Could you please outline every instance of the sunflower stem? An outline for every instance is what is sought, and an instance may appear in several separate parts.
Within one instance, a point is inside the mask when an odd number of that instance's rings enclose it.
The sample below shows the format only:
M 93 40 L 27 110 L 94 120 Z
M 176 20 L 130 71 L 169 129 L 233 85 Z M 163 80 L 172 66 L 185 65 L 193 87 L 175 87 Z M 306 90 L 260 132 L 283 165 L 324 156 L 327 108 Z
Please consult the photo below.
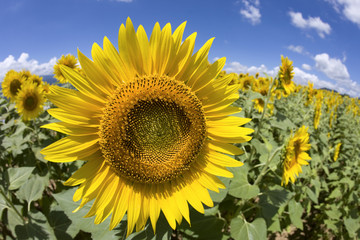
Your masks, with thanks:
M 1 194 L 8 203 L 10 206 L 20 218 L 22 220 L 24 224 L 26 223 L 24 218 L 16 208 L 10 200 L 3 191 L 1 187 L 0 189 L 0 192 Z
M 268 90 L 267 96 L 265 100 L 264 109 L 258 123 L 255 133 L 253 137 L 254 139 L 258 138 L 258 136 L 260 132 L 262 125 L 263 120 L 267 109 L 267 105 L 270 99 L 271 95 L 271 89 L 272 89 L 276 79 L 274 79 L 271 83 Z M 255 152 L 255 148 L 252 144 L 251 146 L 251 150 L 250 155 L 247 161 L 250 162 L 252 159 L 253 155 Z
M 253 185 L 258 185 L 258 183 L 262 180 L 263 176 L 265 176 L 267 172 L 269 165 L 270 164 L 272 160 L 279 151 L 283 149 L 284 145 L 283 145 L 279 147 L 270 155 L 266 162 L 260 173 L 255 181 Z

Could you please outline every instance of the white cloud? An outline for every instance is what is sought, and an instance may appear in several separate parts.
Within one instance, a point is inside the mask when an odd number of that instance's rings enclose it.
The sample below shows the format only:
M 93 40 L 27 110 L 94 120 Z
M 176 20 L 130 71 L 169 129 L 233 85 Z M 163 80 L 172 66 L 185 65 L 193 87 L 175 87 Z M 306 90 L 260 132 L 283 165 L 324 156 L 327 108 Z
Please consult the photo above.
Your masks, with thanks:
M 297 27 L 303 29 L 315 29 L 320 37 L 323 38 L 325 37 L 325 34 L 330 34 L 331 30 L 331 28 L 329 24 L 324 22 L 319 18 L 321 17 L 309 17 L 308 19 L 304 19 L 302 15 L 302 14 L 303 13 L 290 11 L 289 14 L 291 18 L 292 24 Z
M 331 3 L 337 12 L 342 12 L 345 18 L 356 24 L 360 27 L 360 0 L 325 0 Z
M 332 58 L 331 59 L 327 53 L 323 53 L 315 56 L 314 59 L 316 63 L 315 67 L 320 71 L 326 74 L 329 78 L 334 80 L 337 81 L 345 81 L 350 79 L 350 76 L 345 65 L 344 65 L 340 59 Z
M 56 57 L 51 58 L 48 62 L 43 63 L 39 63 L 38 61 L 33 59 L 29 59 L 29 54 L 25 53 L 22 53 L 18 59 L 15 59 L 14 56 L 10 55 L 2 61 L 0 61 L 0 82 L 8 71 L 12 69 L 18 71 L 22 70 L 23 69 L 29 70 L 31 73 L 39 75 L 48 75 L 53 73 L 53 67 L 56 63 Z
M 133 2 L 133 0 L 113 0 L 117 2 L 122 2 L 129 3 Z
M 277 74 L 279 67 L 276 67 L 272 70 L 268 70 L 266 66 L 264 65 L 263 64 L 258 67 L 254 66 L 249 67 L 241 64 L 240 62 L 234 61 L 235 62 L 230 62 L 230 63 L 225 65 L 224 70 L 228 72 L 243 73 L 248 73 L 251 75 L 255 75 L 256 73 L 260 73 L 260 75 L 263 75 L 264 72 L 270 76 L 274 76 Z
M 251 24 L 255 25 L 260 23 L 261 21 L 261 14 L 259 8 L 260 3 L 259 0 L 243 0 L 244 8 L 243 7 L 240 11 L 240 14 L 251 22 Z
M 332 58 L 326 53 L 315 55 L 314 59 L 316 63 L 315 66 L 318 70 L 322 72 L 331 79 L 336 81 L 336 88 L 339 92 L 348 94 L 351 96 L 360 96 L 360 85 L 355 82 L 356 81 L 351 80 L 350 76 L 345 65 L 341 60 L 336 58 Z
M 302 54 L 304 50 L 303 46 L 297 45 L 299 46 L 289 45 L 287 48 L 290 50 L 301 54 L 301 52 Z
M 310 65 L 306 64 L 302 64 L 302 68 L 305 70 L 309 70 L 308 71 L 312 69 L 312 67 Z
M 317 88 L 321 88 L 336 89 L 336 85 L 327 81 L 323 80 L 320 80 L 316 75 L 308 73 L 296 67 L 294 67 L 294 82 L 296 82 L 298 84 L 304 85 L 308 85 L 308 81 L 314 83 L 314 87 Z

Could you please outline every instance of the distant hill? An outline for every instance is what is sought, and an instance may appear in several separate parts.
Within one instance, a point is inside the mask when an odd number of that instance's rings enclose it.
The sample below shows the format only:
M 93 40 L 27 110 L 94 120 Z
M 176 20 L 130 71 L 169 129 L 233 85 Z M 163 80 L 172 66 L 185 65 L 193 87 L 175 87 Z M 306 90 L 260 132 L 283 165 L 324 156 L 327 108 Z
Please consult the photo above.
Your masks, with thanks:
M 43 77 L 43 81 L 45 81 L 49 83 L 50 84 L 55 84 L 57 81 L 58 80 L 54 78 L 53 75 L 44 75 L 40 77 Z

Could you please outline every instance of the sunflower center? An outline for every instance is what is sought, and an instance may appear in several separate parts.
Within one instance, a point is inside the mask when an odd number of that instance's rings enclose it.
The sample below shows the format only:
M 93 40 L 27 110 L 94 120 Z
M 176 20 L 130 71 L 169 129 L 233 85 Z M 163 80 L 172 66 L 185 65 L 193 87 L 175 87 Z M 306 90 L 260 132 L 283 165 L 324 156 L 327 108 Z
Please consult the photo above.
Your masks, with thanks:
M 301 152 L 301 144 L 300 140 L 296 140 L 294 143 L 294 153 L 296 160 L 297 158 Z
M 206 134 L 206 124 L 201 102 L 184 83 L 165 76 L 144 76 L 136 78 L 134 81 L 121 85 L 109 100 L 104 110 L 104 114 L 100 126 L 100 142 L 101 150 L 105 159 L 118 174 L 132 181 L 144 183 L 159 183 L 172 180 L 187 170 L 197 157 L 202 148 Z
M 21 84 L 20 80 L 16 79 L 13 79 L 10 84 L 10 91 L 12 95 L 16 95 L 21 86 Z
M 23 103 L 24 109 L 29 110 L 27 111 L 31 111 L 33 110 L 37 107 L 38 101 L 37 97 L 33 95 L 29 95 L 27 96 L 26 96 L 24 101 Z

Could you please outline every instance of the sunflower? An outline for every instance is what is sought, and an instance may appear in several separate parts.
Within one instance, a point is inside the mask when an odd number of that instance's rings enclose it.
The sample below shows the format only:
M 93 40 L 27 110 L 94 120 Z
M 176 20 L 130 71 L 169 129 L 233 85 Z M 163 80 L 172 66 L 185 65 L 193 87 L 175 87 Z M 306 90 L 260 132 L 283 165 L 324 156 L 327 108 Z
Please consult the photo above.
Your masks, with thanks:
M 283 164 L 283 173 L 281 185 L 287 185 L 290 178 L 293 184 L 296 177 L 302 172 L 301 165 L 308 165 L 307 160 L 311 160 L 311 157 L 306 152 L 312 147 L 309 143 L 309 135 L 307 131 L 309 129 L 303 125 L 290 139 L 285 149 L 284 159 Z
M 56 65 L 54 65 L 54 72 L 55 76 L 54 76 L 59 82 L 64 84 L 64 83 L 68 82 L 66 78 L 64 76 L 60 68 L 61 65 L 64 65 L 68 67 L 76 70 L 80 70 L 80 69 L 77 64 L 78 64 L 76 57 L 70 54 L 66 55 L 67 56 L 62 55 L 62 57 L 58 60 Z
M 37 86 L 39 86 L 43 84 L 43 83 L 42 79 L 44 78 L 34 74 L 30 76 L 29 79 L 30 81 L 37 84 Z
M 251 119 L 229 116 L 240 111 L 238 107 L 230 106 L 238 97 L 239 83 L 229 86 L 232 76 L 215 79 L 225 65 L 225 57 L 209 65 L 207 57 L 213 39 L 209 40 L 193 55 L 196 33 L 183 40 L 184 22 L 172 33 L 170 23 L 162 29 L 156 22 L 149 41 L 144 28 L 140 25 L 136 33 L 129 17 L 125 26 L 121 25 L 119 32 L 118 51 L 105 36 L 102 48 L 94 43 L 92 50 L 93 62 L 78 50 L 78 58 L 86 77 L 75 70 L 65 66 L 60 67 L 62 73 L 77 90 L 53 86 L 47 98 L 59 107 L 47 111 L 62 122 L 50 123 L 44 127 L 70 135 L 42 149 L 42 153 L 47 160 L 55 162 L 68 162 L 80 159 L 87 161 L 64 185 L 73 186 L 80 185 L 74 195 L 73 201 L 82 200 L 78 210 L 91 200 L 96 199 L 86 217 L 95 216 L 95 224 L 102 223 L 112 212 L 110 230 L 117 226 L 127 211 L 127 234 L 131 234 L 136 224 L 136 231 L 143 229 L 149 217 L 154 231 L 161 210 L 174 230 L 184 217 L 190 224 L 188 203 L 197 211 L 204 213 L 203 205 L 214 206 L 207 190 L 217 191 L 225 186 L 216 176 L 232 178 L 233 174 L 225 167 L 237 167 L 244 164 L 224 154 L 237 155 L 243 152 L 232 144 L 250 141 L 253 130 L 239 126 L 247 123 Z
M 337 160 L 339 156 L 340 150 L 342 143 L 340 142 L 336 145 L 333 158 L 334 161 L 338 161 Z
M 19 114 L 22 115 L 22 119 L 26 121 L 36 118 L 43 110 L 43 105 L 45 101 L 43 90 L 41 86 L 37 86 L 37 83 L 27 82 L 25 82 L 22 86 L 20 90 L 16 99 L 16 107 Z
M 292 61 L 291 61 L 286 57 L 285 59 L 281 54 L 281 60 L 282 64 L 280 67 L 279 74 L 279 78 L 283 87 L 285 92 L 287 95 L 295 91 L 295 85 L 293 81 L 292 80 L 294 76 Z
M 24 70 L 20 71 L 20 74 L 24 79 L 25 80 L 29 79 L 32 75 L 30 71 L 29 70 L 23 69 Z
M 321 110 L 323 99 L 323 92 L 321 91 L 319 91 L 316 96 L 316 100 L 314 114 L 314 128 L 317 129 L 320 122 L 321 114 Z
M 241 90 L 245 91 L 249 89 L 251 89 L 252 85 L 254 81 L 254 80 L 253 76 L 249 76 L 245 75 L 247 76 L 240 77 L 240 80 Z
M 42 85 L 43 89 L 43 90 L 45 94 L 50 93 L 50 89 L 51 85 L 49 83 L 45 82 L 44 81 Z
M 24 80 L 21 75 L 21 74 L 13 70 L 10 70 L 5 76 L 3 81 L 2 84 L 2 90 L 5 97 L 9 98 L 11 102 L 14 102 L 19 91 L 24 81 Z
M 261 98 L 257 98 L 257 99 L 252 100 L 254 104 L 254 108 L 260 113 L 262 113 L 264 110 L 265 105 L 265 101 Z

